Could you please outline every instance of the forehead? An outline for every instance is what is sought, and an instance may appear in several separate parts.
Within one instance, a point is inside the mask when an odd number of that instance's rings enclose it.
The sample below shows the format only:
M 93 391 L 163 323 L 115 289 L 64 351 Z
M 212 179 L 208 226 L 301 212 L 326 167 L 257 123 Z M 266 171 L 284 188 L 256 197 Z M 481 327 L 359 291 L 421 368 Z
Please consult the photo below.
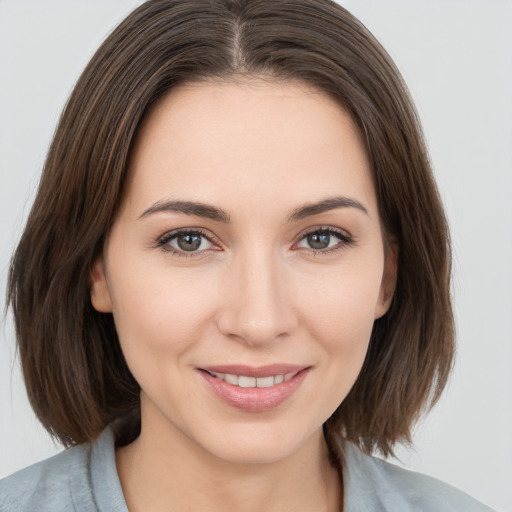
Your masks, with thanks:
M 148 202 L 167 195 L 182 194 L 207 202 L 226 200 L 235 195 L 290 203 L 307 200 L 311 194 L 321 197 L 338 193 L 357 195 L 360 199 L 371 203 L 375 200 L 368 158 L 360 132 L 348 113 L 333 99 L 323 92 L 301 83 L 272 82 L 256 79 L 239 83 L 227 82 L 207 82 L 184 84 L 172 90 L 155 105 L 143 123 L 131 157 L 129 191 L 137 191 L 137 200 Z

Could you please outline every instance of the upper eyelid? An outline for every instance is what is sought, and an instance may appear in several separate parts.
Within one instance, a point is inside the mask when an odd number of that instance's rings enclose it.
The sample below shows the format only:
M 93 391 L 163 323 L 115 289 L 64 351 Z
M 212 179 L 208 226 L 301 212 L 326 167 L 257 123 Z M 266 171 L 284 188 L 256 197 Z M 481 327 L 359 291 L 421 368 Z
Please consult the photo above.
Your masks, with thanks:
M 158 241 L 172 238 L 174 236 L 184 233 L 197 233 L 203 236 L 212 242 L 218 238 L 209 232 L 201 228 L 180 228 L 178 229 L 169 231 L 158 237 Z
M 203 228 L 194 227 L 186 228 L 178 228 L 178 229 L 169 231 L 158 237 L 158 240 L 171 237 L 178 234 L 183 233 L 198 233 L 204 236 L 209 239 L 218 239 L 215 235 L 208 231 Z M 338 228 L 333 226 L 319 225 L 307 228 L 300 234 L 301 238 L 311 233 L 319 231 L 324 231 L 338 233 L 346 236 L 351 238 L 352 236 L 346 229 Z
M 312 233 L 319 232 L 327 232 L 340 235 L 341 236 L 352 241 L 353 237 L 350 232 L 344 229 L 338 228 L 331 226 L 318 226 L 320 227 L 315 227 L 308 230 L 303 231 L 299 239 L 299 241 L 306 236 Z

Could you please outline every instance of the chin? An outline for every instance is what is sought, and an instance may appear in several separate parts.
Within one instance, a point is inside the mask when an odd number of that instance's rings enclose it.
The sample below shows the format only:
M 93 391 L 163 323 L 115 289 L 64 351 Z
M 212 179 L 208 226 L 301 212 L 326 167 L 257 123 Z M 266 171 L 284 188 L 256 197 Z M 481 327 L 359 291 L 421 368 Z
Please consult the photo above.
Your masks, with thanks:
M 233 429 L 221 436 L 215 435 L 211 432 L 209 437 L 203 440 L 202 447 L 215 457 L 226 462 L 240 464 L 273 464 L 303 452 L 307 453 L 309 446 L 317 448 L 318 439 L 324 439 L 321 427 L 312 433 L 306 432 L 294 432 L 289 428 L 278 428 L 268 425 L 262 429 L 254 426 L 247 428 L 239 428 L 235 434 Z

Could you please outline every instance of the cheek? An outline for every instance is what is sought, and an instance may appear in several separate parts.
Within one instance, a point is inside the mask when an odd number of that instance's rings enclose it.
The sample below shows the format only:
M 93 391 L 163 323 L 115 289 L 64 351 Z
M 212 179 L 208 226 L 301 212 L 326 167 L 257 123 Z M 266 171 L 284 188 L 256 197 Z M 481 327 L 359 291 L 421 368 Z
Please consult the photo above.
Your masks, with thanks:
M 214 299 L 209 295 L 211 288 L 204 286 L 204 282 L 199 278 L 191 280 L 190 275 L 174 268 L 166 271 L 159 268 L 158 272 L 147 269 L 141 272 L 134 269 L 130 280 L 118 279 L 114 275 L 112 280 L 116 285 L 112 291 L 113 299 L 113 312 L 116 326 L 123 350 L 128 357 L 127 351 L 140 353 L 152 351 L 156 358 L 170 352 L 175 356 L 180 354 L 199 340 L 202 325 L 208 317 Z
M 315 324 L 314 336 L 322 341 L 325 357 L 329 361 L 325 370 L 326 384 L 329 392 L 325 393 L 321 401 L 323 408 L 330 412 L 325 419 L 333 413 L 346 398 L 356 381 L 361 371 L 367 352 L 374 321 L 372 301 L 375 305 L 375 293 L 372 286 L 367 289 L 358 288 L 349 294 L 341 293 L 330 297 L 322 312 L 318 311 L 318 320 Z
M 336 399 L 340 403 L 357 378 L 365 358 L 374 322 L 375 307 L 379 296 L 381 276 L 380 266 L 358 269 L 352 266 L 350 270 L 344 269 L 323 279 L 310 282 L 304 281 L 297 295 L 302 297 L 301 309 L 304 313 L 303 321 L 311 339 L 315 340 L 321 350 L 324 357 L 330 361 L 328 374 L 330 381 L 340 392 Z
M 300 289 L 296 292 L 301 298 L 301 309 L 308 313 L 309 323 L 325 334 L 319 339 L 338 339 L 356 342 L 369 338 L 373 325 L 376 305 L 379 299 L 380 285 L 382 277 L 382 270 L 380 266 L 364 264 L 359 266 L 342 267 L 320 276 L 313 276 L 309 279 L 302 279 Z

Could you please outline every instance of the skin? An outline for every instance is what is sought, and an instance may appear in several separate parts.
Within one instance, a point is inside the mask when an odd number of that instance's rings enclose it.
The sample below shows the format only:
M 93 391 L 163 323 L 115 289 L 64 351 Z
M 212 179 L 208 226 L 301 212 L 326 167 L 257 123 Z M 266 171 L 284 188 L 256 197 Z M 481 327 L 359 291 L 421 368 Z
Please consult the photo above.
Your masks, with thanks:
M 397 275 L 395 251 L 386 251 L 367 154 L 360 134 L 350 116 L 329 96 L 299 83 L 276 83 L 254 78 L 250 81 L 186 84 L 174 89 L 156 104 L 143 124 L 133 152 L 123 201 L 100 257 L 92 268 L 91 299 L 97 311 L 113 313 L 125 359 L 141 388 L 142 431 L 138 440 L 116 452 L 118 471 L 130 511 L 191 510 L 285 511 L 342 510 L 342 491 L 337 472 L 330 464 L 321 426 L 345 398 L 358 376 L 366 353 L 374 320 L 387 312 Z M 212 393 L 197 368 L 223 364 L 265 365 L 273 363 L 290 363 L 311 367 L 300 387 L 287 401 L 268 411 L 248 412 L 229 406 Z M 145 212 L 157 203 L 171 200 L 195 201 L 215 206 L 230 215 L 229 223 L 173 211 Z M 358 202 L 365 210 L 352 206 L 340 207 L 290 222 L 289 216 L 298 207 L 340 195 Z M 177 237 L 159 245 L 162 237 L 180 228 L 202 230 L 206 236 L 196 252 L 180 250 Z M 336 229 L 341 235 L 330 234 L 328 248 L 314 250 L 306 233 L 323 228 Z

